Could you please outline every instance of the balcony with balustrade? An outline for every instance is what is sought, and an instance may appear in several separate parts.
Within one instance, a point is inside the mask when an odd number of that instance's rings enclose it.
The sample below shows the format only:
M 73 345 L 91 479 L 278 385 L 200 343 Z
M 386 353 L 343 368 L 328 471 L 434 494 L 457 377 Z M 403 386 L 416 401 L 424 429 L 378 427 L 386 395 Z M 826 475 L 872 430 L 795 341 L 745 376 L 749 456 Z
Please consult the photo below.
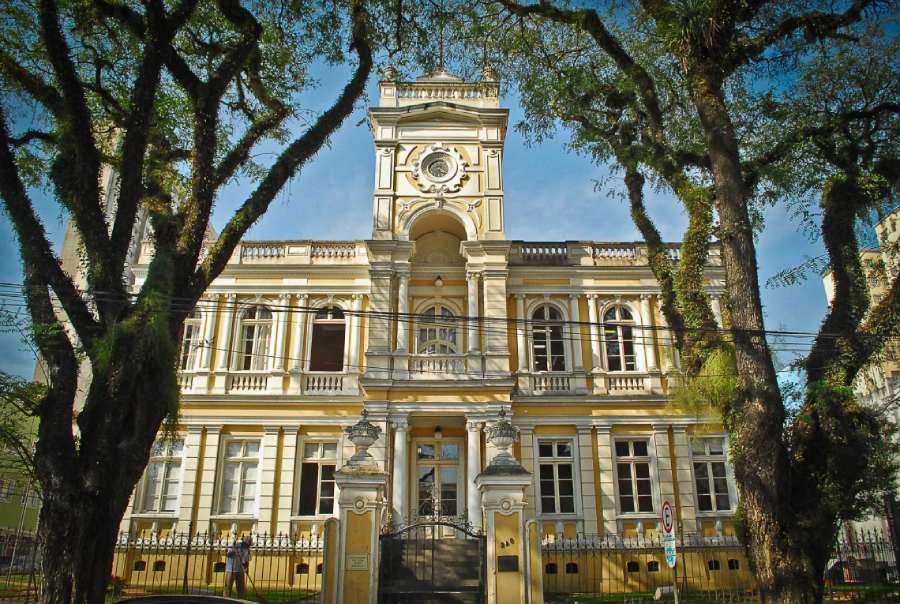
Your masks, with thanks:
M 649 266 L 649 248 L 644 242 L 597 242 L 581 241 L 559 242 L 533 242 L 513 241 L 510 249 L 509 262 L 510 266 L 591 266 L 604 267 Z M 721 245 L 713 243 L 708 253 L 707 266 L 722 266 Z M 679 261 L 681 245 L 676 243 L 665 244 L 666 253 L 674 264 Z
M 228 266 L 287 266 L 291 265 L 324 266 L 366 266 L 368 262 L 367 249 L 363 241 L 332 241 L 286 240 L 284 241 L 243 241 L 238 244 L 228 262 Z M 154 247 L 152 239 L 145 239 L 142 243 L 139 264 L 148 264 L 153 255 Z M 200 261 L 204 260 L 216 243 L 207 241 L 201 251 Z

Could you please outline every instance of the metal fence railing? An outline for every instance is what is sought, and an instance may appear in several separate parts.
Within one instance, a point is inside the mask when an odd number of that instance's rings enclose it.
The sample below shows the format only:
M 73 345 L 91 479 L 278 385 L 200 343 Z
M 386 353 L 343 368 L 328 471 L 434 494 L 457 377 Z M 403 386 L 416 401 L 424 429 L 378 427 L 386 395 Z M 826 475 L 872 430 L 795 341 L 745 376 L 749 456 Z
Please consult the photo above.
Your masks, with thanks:
M 614 535 L 601 537 L 588 535 L 573 539 L 546 539 L 541 543 L 542 581 L 545 600 L 548 604 L 566 602 L 650 602 L 656 599 L 669 600 L 673 598 L 672 588 L 675 578 L 666 563 L 662 541 L 658 539 L 621 539 Z M 677 539 L 677 583 L 682 602 L 738 602 L 759 600 L 758 585 L 749 568 L 744 549 L 736 537 L 707 537 L 695 534 L 684 534 Z M 900 602 L 900 577 L 897 566 L 898 544 L 885 533 L 844 533 L 838 541 L 825 574 L 825 600 L 833 602 Z
M 672 587 L 676 577 L 682 601 L 729 601 L 758 600 L 756 583 L 749 571 L 741 544 L 733 537 L 704 537 L 697 535 L 682 535 L 677 541 L 677 573 L 675 577 L 667 565 L 661 539 L 653 538 L 621 539 L 614 535 L 599 536 L 589 535 L 574 539 L 546 539 L 541 543 L 544 596 L 547 603 L 583 601 L 598 602 L 651 602 L 655 598 L 672 599 Z
M 162 538 L 139 538 L 123 533 L 120 537 L 112 567 L 109 594 L 113 599 L 152 594 L 222 595 L 225 582 L 227 551 L 234 541 L 232 537 L 221 539 L 203 532 L 196 535 L 176 534 Z M 325 539 L 315 535 L 293 538 L 288 535 L 252 534 L 253 543 L 251 550 L 252 560 L 249 567 L 245 599 L 252 601 L 264 600 L 273 604 L 289 601 L 293 604 L 317 602 L 324 575 Z M 237 596 L 233 586 L 232 597 Z
M 890 539 L 888 533 L 864 531 L 844 531 L 841 535 L 827 569 L 825 578 L 826 582 L 825 598 L 837 601 L 900 602 L 900 579 L 897 562 L 900 545 L 895 539 Z

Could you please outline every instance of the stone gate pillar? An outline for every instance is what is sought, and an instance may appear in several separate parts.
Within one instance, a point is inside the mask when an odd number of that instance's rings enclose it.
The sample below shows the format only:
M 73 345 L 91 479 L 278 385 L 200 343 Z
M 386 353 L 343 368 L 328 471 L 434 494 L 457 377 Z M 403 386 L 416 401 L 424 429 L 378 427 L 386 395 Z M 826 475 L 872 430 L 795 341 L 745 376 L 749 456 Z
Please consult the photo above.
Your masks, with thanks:
M 359 449 L 345 466 L 335 473 L 335 481 L 340 491 L 338 501 L 340 525 L 334 578 L 336 579 L 334 604 L 373 604 L 377 601 L 379 538 L 384 506 L 384 497 L 388 476 L 368 452 L 368 448 L 377 440 L 381 429 L 367 421 L 368 411 L 362 410 L 363 419 L 355 425 L 345 429 L 349 438 Z
M 475 483 L 481 493 L 485 524 L 486 539 L 487 573 L 487 604 L 517 604 L 526 600 L 527 548 L 524 513 L 525 504 L 525 490 L 532 482 L 533 475 L 519 464 L 507 450 L 518 438 L 518 428 L 511 425 L 505 418 L 505 411 L 501 411 L 499 421 L 488 429 L 488 438 L 500 451 L 484 471 L 476 477 Z

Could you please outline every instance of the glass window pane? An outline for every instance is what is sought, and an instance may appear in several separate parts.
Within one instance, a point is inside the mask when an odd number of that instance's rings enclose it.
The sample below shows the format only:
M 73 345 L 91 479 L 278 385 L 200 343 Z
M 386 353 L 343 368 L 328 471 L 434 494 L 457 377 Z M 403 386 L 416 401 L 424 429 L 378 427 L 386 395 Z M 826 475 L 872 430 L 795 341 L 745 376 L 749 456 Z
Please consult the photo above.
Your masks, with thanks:
M 634 512 L 634 500 L 629 496 L 624 497 L 620 497 L 620 511 L 623 513 L 629 513 Z
M 709 451 L 711 455 L 724 455 L 724 439 L 718 438 L 708 440 L 709 446 Z
M 728 494 L 723 493 L 716 495 L 716 502 L 717 510 L 721 511 L 730 510 L 731 506 L 730 501 Z
M 301 465 L 300 488 L 300 498 L 298 510 L 298 515 L 316 515 L 316 505 L 319 465 L 315 463 L 304 463 Z
M 260 445 L 259 441 L 248 441 L 246 444 L 246 449 L 245 456 L 250 457 L 254 457 L 258 456 Z
M 652 495 L 651 484 L 649 480 L 636 480 L 637 491 L 639 495 Z
M 319 443 L 315 442 L 308 442 L 304 444 L 304 450 L 303 457 L 306 459 L 315 459 L 319 457 L 319 453 L 320 447 Z
M 621 479 L 627 478 L 631 479 L 631 465 L 628 463 L 618 463 L 617 466 L 617 470 L 618 478 Z
M 538 450 L 539 448 L 539 457 L 553 458 L 553 443 L 551 442 L 539 441 Z
M 649 469 L 649 464 L 645 463 L 635 463 L 635 476 L 638 478 L 649 479 L 650 474 Z
M 572 457 L 572 446 L 570 442 L 559 442 L 556 447 L 557 451 L 557 457 L 564 457 L 568 458 Z
M 435 445 L 431 444 L 419 444 L 417 449 L 418 451 L 418 459 L 435 459 Z
M 633 443 L 634 457 L 644 457 L 648 456 L 648 441 L 634 441 Z
M 561 480 L 559 483 L 559 492 L 560 496 L 574 496 L 574 482 L 569 480 Z
M 447 460 L 453 460 L 458 459 L 458 445 L 454 444 L 441 444 L 441 458 Z
M 540 478 L 543 480 L 553 480 L 554 478 L 553 465 L 549 464 L 542 464 L 539 466 Z
M 238 441 L 229 441 L 226 446 L 226 457 L 230 458 L 235 457 L 240 457 L 242 449 L 242 442 Z
M 705 439 L 697 438 L 691 438 L 691 444 L 692 452 L 696 455 L 704 455 L 706 452 L 706 443 Z
M 639 512 L 653 512 L 653 505 L 651 496 L 642 496 L 644 495 L 638 497 L 639 507 Z
M 575 511 L 574 499 L 570 497 L 560 497 L 560 513 L 574 513 Z
M 540 492 L 542 496 L 555 496 L 555 485 L 554 481 L 550 480 L 540 480 Z
M 617 441 L 615 444 L 616 457 L 628 457 L 630 454 L 629 441 Z
M 556 513 L 555 499 L 551 497 L 542 497 L 541 500 L 542 513 L 549 514 Z
M 334 510 L 334 498 L 325 498 L 320 501 L 320 508 L 319 513 L 323 515 L 332 514 Z
M 567 463 L 562 463 L 557 466 L 558 471 L 558 475 L 561 480 L 566 479 L 571 479 L 573 476 L 573 468 L 571 464 Z

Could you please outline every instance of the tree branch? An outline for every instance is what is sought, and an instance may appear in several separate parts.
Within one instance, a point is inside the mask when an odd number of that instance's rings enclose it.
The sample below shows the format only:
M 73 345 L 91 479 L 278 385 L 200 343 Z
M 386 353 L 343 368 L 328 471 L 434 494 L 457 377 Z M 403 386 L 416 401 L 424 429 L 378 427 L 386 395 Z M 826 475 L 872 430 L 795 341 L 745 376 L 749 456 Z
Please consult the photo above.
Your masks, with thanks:
M 198 299 L 219 272 L 223 270 L 234 249 L 246 232 L 266 210 L 274 197 L 291 176 L 318 152 L 330 136 L 352 112 L 356 101 L 362 96 L 373 62 L 366 24 L 368 17 L 362 2 L 357 0 L 352 3 L 351 12 L 353 28 L 351 49 L 355 50 L 359 57 L 359 64 L 354 74 L 333 106 L 320 117 L 314 125 L 285 149 L 254 193 L 247 199 L 225 227 L 207 258 L 195 272 L 187 296 Z

